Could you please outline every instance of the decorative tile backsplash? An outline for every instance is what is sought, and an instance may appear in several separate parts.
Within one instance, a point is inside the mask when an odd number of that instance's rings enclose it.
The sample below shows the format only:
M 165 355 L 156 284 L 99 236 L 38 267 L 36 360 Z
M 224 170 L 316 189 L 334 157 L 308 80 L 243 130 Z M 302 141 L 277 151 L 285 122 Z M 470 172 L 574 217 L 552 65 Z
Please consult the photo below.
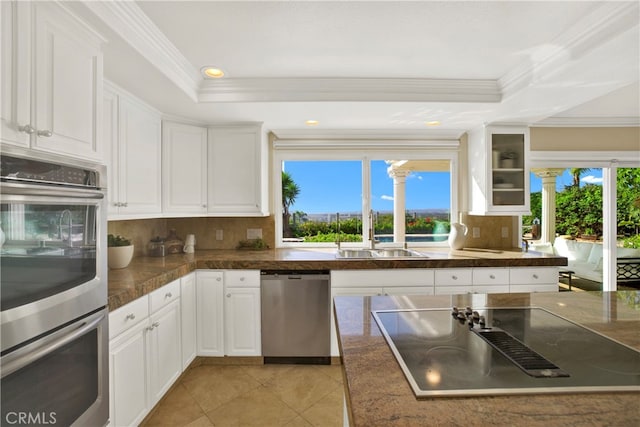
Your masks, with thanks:
M 275 219 L 272 215 L 268 217 L 223 217 L 165 218 L 132 220 L 110 221 L 108 225 L 108 233 L 119 234 L 132 240 L 135 246 L 135 256 L 143 256 L 148 254 L 148 246 L 151 239 L 157 236 L 166 237 L 171 229 L 175 229 L 178 237 L 184 241 L 187 234 L 194 234 L 196 241 L 196 249 L 235 249 L 239 242 L 247 239 L 247 229 L 253 233 L 257 230 L 261 230 L 262 238 L 271 248 L 275 247 Z M 476 216 L 463 214 L 461 220 L 469 229 L 464 246 L 472 248 L 486 248 L 490 249 L 519 247 L 520 238 L 513 238 L 518 229 L 518 217 L 504 216 Z M 473 227 L 477 227 L 481 237 L 473 238 Z M 507 237 L 503 237 L 503 227 L 507 227 Z M 216 238 L 222 236 L 222 241 Z
M 194 234 L 196 241 L 196 249 L 235 249 L 239 242 L 247 239 L 247 230 L 261 230 L 263 240 L 271 247 L 275 247 L 275 223 L 274 217 L 223 217 L 165 218 L 132 220 L 108 221 L 108 233 L 121 235 L 130 239 L 135 246 L 134 256 L 142 256 L 147 255 L 149 241 L 156 236 L 166 237 L 171 229 L 175 229 L 178 237 L 184 241 L 187 234 Z M 221 234 L 222 240 L 217 239 Z

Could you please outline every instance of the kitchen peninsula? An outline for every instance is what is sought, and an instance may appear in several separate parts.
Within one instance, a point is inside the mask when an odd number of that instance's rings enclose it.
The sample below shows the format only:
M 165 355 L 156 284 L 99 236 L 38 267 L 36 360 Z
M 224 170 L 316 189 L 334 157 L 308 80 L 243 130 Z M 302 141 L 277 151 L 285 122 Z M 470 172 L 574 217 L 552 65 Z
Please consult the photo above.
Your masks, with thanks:
M 200 250 L 193 254 L 170 255 L 165 257 L 135 257 L 127 269 L 109 270 L 109 307 L 112 311 L 196 269 L 317 270 L 356 270 L 430 268 L 436 269 L 457 268 L 492 267 L 502 268 L 511 267 L 545 267 L 562 266 L 567 264 L 566 258 L 535 252 L 523 252 L 518 249 L 508 250 L 485 250 L 475 249 L 450 251 L 446 249 L 429 248 L 419 250 L 426 257 L 410 259 L 401 258 L 391 259 L 336 259 L 335 249 L 276 249 L 255 251 L 251 250 Z
M 416 398 L 391 350 L 371 314 L 371 310 L 462 307 L 483 305 L 487 307 L 541 307 L 640 351 L 640 292 L 613 292 L 522 293 L 510 294 L 419 296 L 339 297 L 335 299 L 335 312 L 343 368 L 347 411 L 350 426 L 463 425 L 467 426 L 484 425 L 635 425 L 640 416 L 640 392 L 612 392 L 459 397 Z

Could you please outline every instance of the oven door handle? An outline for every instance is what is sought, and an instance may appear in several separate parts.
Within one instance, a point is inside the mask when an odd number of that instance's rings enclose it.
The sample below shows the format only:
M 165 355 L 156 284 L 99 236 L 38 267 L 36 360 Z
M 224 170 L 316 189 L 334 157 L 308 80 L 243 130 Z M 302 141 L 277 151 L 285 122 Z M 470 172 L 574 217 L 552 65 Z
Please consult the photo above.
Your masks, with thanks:
M 105 318 L 106 314 L 101 312 L 88 319 L 83 320 L 79 326 L 71 325 L 77 328 L 59 338 L 53 338 L 53 341 L 44 344 L 33 349 L 27 346 L 7 355 L 2 358 L 1 369 L 1 378 L 5 377 L 35 361 L 55 351 L 92 330 Z
M 38 196 L 57 197 L 72 198 L 95 199 L 103 199 L 105 196 L 104 191 L 93 189 L 67 186 L 62 189 L 59 187 L 49 186 L 51 187 L 24 184 L 3 182 L 2 185 L 2 194 L 25 196 Z

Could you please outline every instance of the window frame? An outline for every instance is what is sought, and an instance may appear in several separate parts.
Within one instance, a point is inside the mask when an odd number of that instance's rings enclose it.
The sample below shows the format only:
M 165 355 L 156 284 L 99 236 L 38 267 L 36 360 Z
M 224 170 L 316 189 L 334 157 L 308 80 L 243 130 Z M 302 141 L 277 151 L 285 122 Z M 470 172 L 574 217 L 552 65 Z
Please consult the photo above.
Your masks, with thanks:
M 311 144 L 304 141 L 274 141 L 272 175 L 274 186 L 275 244 L 277 248 L 336 248 L 336 243 L 314 243 L 284 242 L 282 236 L 283 228 L 282 213 L 282 192 L 281 177 L 283 161 L 338 161 L 345 160 L 362 162 L 362 186 L 363 242 L 343 243 L 344 247 L 363 247 L 368 244 L 369 218 L 365 213 L 370 211 L 371 197 L 370 161 L 375 160 L 448 160 L 450 164 L 450 221 L 454 223 L 459 214 L 459 184 L 460 180 L 459 165 L 459 141 L 412 141 L 406 145 L 400 144 L 395 148 L 388 144 L 382 146 L 373 141 L 368 143 L 356 142 L 351 143 L 342 141 L 339 145 L 315 141 Z M 439 242 L 411 242 L 406 245 L 410 247 L 447 247 L 447 241 Z M 389 242 L 376 244 L 380 247 L 397 247 L 397 243 Z

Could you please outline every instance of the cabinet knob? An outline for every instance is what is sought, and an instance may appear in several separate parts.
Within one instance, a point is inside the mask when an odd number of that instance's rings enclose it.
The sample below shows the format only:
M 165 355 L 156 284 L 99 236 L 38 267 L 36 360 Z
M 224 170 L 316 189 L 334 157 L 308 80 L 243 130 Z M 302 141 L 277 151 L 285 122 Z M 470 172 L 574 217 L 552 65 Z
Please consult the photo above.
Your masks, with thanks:
M 227 298 L 230 298 L 231 296 L 230 292 L 229 294 L 228 292 L 226 295 Z
M 537 274 L 533 274 L 533 278 L 536 279 L 538 279 L 538 275 Z
M 458 279 L 456 275 L 453 275 L 451 276 L 453 280 L 457 280 Z
M 159 322 L 155 322 L 151 325 L 154 327 L 159 327 L 160 323 Z
M 165 298 L 170 298 L 172 297 L 172 293 L 171 292 L 167 292 L 165 295 Z
M 216 281 L 220 282 L 218 281 L 221 281 L 221 279 L 222 278 L 218 277 L 217 276 Z
M 37 131 L 36 130 L 36 129 L 31 126 L 30 124 L 27 124 L 23 126 L 18 126 L 18 130 L 21 132 L 22 132 L 26 133 L 30 135 Z
M 52 132 L 49 130 L 39 130 L 38 132 L 37 130 L 37 135 L 43 137 L 50 137 L 52 136 Z
M 492 273 L 489 277 L 491 278 L 489 279 L 495 279 L 495 277 Z
M 206 204 L 202 204 L 202 208 L 206 208 L 208 206 Z
M 244 277 L 240 277 L 239 281 L 240 280 L 242 282 L 246 279 Z
M 128 203 L 126 202 L 125 202 L 120 205 L 123 207 L 128 207 Z
M 125 318 L 125 320 L 133 320 L 135 319 L 135 315 L 132 313 L 130 314 L 128 314 Z

